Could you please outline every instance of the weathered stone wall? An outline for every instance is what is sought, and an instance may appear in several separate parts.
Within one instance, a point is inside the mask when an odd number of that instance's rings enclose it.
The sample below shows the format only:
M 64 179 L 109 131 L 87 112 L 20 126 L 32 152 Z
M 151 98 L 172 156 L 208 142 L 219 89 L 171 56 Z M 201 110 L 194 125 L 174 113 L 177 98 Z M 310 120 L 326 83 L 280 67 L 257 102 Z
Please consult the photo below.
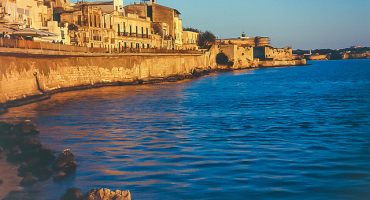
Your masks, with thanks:
M 216 64 L 216 56 L 220 51 L 219 46 L 214 46 L 208 51 L 202 54 L 102 54 L 64 53 L 52 51 L 26 50 L 12 50 L 8 49 L 4 52 L 0 51 L 0 110 L 3 105 L 2 104 L 55 91 L 85 87 L 90 87 L 120 83 L 127 83 L 165 79 L 174 76 L 190 75 L 195 70 L 210 70 L 225 69 L 225 66 L 220 66 Z M 228 48 L 223 49 L 235 60 L 233 69 L 238 69 L 259 66 L 263 67 L 299 65 L 305 65 L 305 60 L 275 61 L 266 61 L 250 60 L 253 50 L 239 47 L 232 45 L 229 52 Z
M 233 68 L 240 68 L 253 66 L 253 47 L 240 47 L 236 45 L 232 44 L 230 45 L 220 45 L 219 47 L 221 52 L 223 52 L 227 57 L 228 55 L 229 60 L 233 62 L 234 64 Z
M 216 68 L 214 54 L 219 50 L 213 49 L 211 51 L 204 54 L 181 55 L 177 54 L 148 55 L 130 55 L 92 56 L 45 56 L 5 55 L 0 55 L 0 103 L 24 98 L 30 96 L 41 94 L 41 91 L 46 92 L 66 88 L 106 83 L 123 82 L 131 82 L 139 80 L 145 81 L 153 79 L 159 79 L 173 76 L 190 74 L 194 69 L 201 69 Z
M 258 67 L 269 67 L 286 66 L 292 66 L 301 65 L 305 65 L 307 64 L 306 59 L 302 59 L 298 60 L 290 60 L 282 61 L 274 60 L 262 61 L 258 61 Z

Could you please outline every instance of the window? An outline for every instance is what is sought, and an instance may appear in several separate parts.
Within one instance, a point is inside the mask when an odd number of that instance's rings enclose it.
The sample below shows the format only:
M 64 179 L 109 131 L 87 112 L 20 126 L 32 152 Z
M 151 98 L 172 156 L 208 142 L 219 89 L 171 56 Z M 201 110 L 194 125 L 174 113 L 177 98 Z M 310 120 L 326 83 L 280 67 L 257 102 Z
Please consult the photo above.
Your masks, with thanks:
M 117 24 L 117 28 L 118 30 L 117 31 L 119 37 L 120 35 L 120 24 Z

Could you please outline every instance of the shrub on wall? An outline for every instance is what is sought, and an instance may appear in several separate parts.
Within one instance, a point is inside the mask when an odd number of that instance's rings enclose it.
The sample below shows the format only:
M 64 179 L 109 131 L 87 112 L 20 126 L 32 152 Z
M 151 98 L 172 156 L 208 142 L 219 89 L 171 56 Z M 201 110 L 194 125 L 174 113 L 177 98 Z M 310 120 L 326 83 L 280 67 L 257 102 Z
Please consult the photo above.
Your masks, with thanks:
M 222 52 L 216 55 L 216 63 L 219 65 L 224 65 L 230 67 L 232 67 L 234 63 L 233 62 L 229 60 L 228 56 Z
M 200 47 L 204 49 L 208 49 L 213 45 L 216 43 L 216 36 L 212 33 L 209 31 L 205 31 L 207 32 L 201 33 L 199 34 L 198 45 Z

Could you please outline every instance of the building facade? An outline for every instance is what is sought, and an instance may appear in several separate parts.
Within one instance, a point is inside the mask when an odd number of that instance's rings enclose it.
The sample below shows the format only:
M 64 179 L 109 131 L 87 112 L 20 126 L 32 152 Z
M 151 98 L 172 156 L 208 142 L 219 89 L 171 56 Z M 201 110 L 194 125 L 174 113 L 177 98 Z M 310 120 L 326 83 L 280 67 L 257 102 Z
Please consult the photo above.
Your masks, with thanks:
M 199 33 L 191 31 L 183 31 L 182 34 L 182 43 L 183 49 L 190 50 L 197 50 L 198 48 L 198 41 Z
M 50 21 L 52 18 L 52 9 L 47 7 L 42 0 L 0 0 L 0 22 L 2 23 L 13 24 L 18 26 L 21 28 L 34 28 L 39 29 L 47 27 L 47 21 Z
M 101 1 L 78 1 L 73 3 L 69 0 L 0 0 L 0 32 L 6 30 L 7 25 L 12 25 L 14 29 L 32 28 L 36 32 L 41 30 L 46 31 L 51 34 L 38 36 L 37 34 L 28 34 L 32 40 L 47 41 L 92 48 L 99 48 L 109 50 L 109 52 L 122 52 L 128 49 L 144 49 L 149 48 L 179 50 L 194 50 L 198 49 L 197 45 L 198 33 L 183 30 L 181 14 L 178 10 L 161 5 L 154 0 L 147 0 L 129 5 L 124 6 L 123 0 Z
M 292 48 L 276 48 L 269 46 L 264 46 L 262 47 L 254 47 L 253 50 L 253 54 L 255 59 L 266 60 L 283 61 L 292 60 L 293 58 L 293 53 Z

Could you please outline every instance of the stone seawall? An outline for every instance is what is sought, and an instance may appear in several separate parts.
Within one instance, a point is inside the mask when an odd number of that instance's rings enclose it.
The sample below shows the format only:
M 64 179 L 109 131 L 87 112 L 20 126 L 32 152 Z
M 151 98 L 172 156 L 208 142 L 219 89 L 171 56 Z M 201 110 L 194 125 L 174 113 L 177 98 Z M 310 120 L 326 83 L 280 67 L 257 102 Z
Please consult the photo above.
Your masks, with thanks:
M 119 85 L 168 80 L 179 78 L 190 77 L 196 72 L 225 69 L 225 66 L 220 66 L 216 64 L 216 57 L 220 50 L 218 47 L 214 47 L 209 51 L 202 54 L 119 54 L 115 55 L 111 54 L 74 54 L 57 52 L 33 51 L 29 50 L 13 49 L 0 50 L 0 113 L 8 107 L 16 106 L 47 98 L 53 93 L 61 91 L 98 87 L 108 85 Z M 263 66 L 300 65 L 305 63 L 294 61 L 282 61 L 278 63 L 266 61 L 259 64 Z M 251 67 L 251 65 L 242 65 L 238 63 L 232 67 L 235 69 L 241 69 Z
M 4 103 L 39 95 L 67 88 L 87 86 L 92 86 L 107 85 L 115 83 L 123 83 L 141 82 L 153 80 L 163 79 L 174 76 L 189 75 L 195 70 L 201 70 L 216 69 L 217 65 L 212 61 L 214 54 L 210 52 L 203 54 L 176 54 L 112 55 L 90 56 L 57 55 L 51 56 L 46 55 L 16 54 L 0 54 L 0 103 Z
M 267 61 L 259 61 L 258 63 L 258 67 L 270 67 L 287 66 L 293 66 L 306 65 L 307 63 L 305 59 L 301 59 L 303 60 L 295 60 L 279 61 L 275 60 Z

